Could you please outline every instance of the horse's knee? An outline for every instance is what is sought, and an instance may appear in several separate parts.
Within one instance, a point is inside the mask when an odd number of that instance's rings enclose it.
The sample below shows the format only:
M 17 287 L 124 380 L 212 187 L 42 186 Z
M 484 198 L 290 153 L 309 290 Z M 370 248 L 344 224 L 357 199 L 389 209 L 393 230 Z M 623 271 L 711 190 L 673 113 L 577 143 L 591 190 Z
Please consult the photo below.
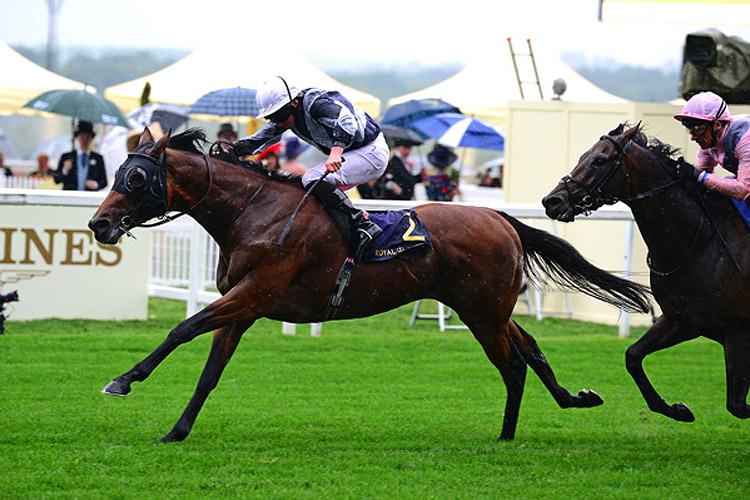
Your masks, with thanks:
M 639 370 L 641 365 L 642 357 L 635 345 L 631 345 L 626 351 L 625 356 L 625 363 L 627 371 L 632 374 L 634 371 Z

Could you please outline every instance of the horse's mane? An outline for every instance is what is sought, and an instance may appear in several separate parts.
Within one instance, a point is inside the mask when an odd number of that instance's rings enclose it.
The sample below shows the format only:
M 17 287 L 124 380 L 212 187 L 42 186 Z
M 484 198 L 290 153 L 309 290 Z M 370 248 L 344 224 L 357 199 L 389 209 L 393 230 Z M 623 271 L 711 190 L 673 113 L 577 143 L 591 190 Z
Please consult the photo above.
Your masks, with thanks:
M 638 125 L 638 130 L 633 137 L 632 141 L 650 152 L 661 162 L 671 166 L 677 165 L 677 160 L 676 156 L 680 155 L 681 150 L 652 137 L 648 137 Z M 616 128 L 607 134 L 614 137 L 618 136 L 631 127 L 632 125 L 627 122 L 623 122 Z
M 196 127 L 187 129 L 183 132 L 170 137 L 168 147 L 178 150 L 200 155 L 204 155 L 204 148 L 209 142 L 206 136 L 205 130 L 199 127 Z M 261 175 L 278 181 L 292 183 L 297 183 L 301 182 L 301 176 L 280 170 L 270 170 L 266 168 L 259 162 L 242 161 L 237 165 Z

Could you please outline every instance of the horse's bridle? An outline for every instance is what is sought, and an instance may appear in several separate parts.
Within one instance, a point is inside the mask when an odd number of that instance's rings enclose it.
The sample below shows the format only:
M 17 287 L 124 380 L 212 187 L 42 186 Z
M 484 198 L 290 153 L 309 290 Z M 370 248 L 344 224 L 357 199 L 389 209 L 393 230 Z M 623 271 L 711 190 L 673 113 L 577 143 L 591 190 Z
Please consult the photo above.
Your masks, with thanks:
M 617 197 L 603 194 L 603 189 L 620 166 L 633 140 L 629 140 L 624 147 L 613 137 L 609 135 L 602 135 L 599 140 L 607 139 L 615 146 L 619 153 L 617 158 L 601 178 L 600 177 L 592 188 L 568 174 L 563 177 L 560 182 L 564 184 L 569 198 L 575 210 L 586 215 L 606 204 L 613 204 L 619 201 Z M 578 199 L 574 195 L 570 185 L 571 183 L 575 184 L 582 188 L 586 193 L 582 198 Z
M 614 204 L 619 201 L 630 202 L 650 197 L 670 189 L 683 181 L 679 178 L 631 197 L 620 197 L 605 195 L 602 191 L 621 164 L 631 145 L 632 138 L 623 147 L 617 139 L 609 135 L 602 135 L 599 140 L 608 140 L 615 146 L 619 153 L 615 161 L 604 175 L 596 183 L 593 187 L 589 187 L 568 174 L 560 180 L 565 186 L 568 196 L 575 210 L 586 215 L 606 204 Z M 585 190 L 586 194 L 579 200 L 574 196 L 569 184 L 573 182 Z
M 185 212 L 181 212 L 173 216 L 167 214 L 168 208 L 168 201 L 166 153 L 162 152 L 158 159 L 144 152 L 155 145 L 152 141 L 138 146 L 135 151 L 128 153 L 128 158 L 118 169 L 115 174 L 115 179 L 112 189 L 124 195 L 136 204 L 131 213 L 123 216 L 119 222 L 119 227 L 126 235 L 135 238 L 130 230 L 136 227 L 155 227 L 171 221 L 192 211 L 206 199 L 212 187 L 213 181 L 211 168 L 207 156 L 203 154 L 206 165 L 209 184 L 205 194 Z M 145 211 L 150 217 L 162 219 L 158 222 L 134 224 L 132 215 L 140 210 Z

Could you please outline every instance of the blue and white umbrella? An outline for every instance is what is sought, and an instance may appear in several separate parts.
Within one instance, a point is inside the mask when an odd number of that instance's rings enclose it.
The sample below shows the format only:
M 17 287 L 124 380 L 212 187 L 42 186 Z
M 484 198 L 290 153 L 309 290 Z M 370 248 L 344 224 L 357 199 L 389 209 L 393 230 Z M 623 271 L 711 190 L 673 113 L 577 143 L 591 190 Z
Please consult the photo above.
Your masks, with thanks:
M 240 87 L 230 88 L 217 90 L 210 92 L 202 96 L 192 104 L 189 110 L 189 114 L 206 114 L 222 116 L 231 116 L 235 117 L 244 116 L 256 117 L 258 113 L 258 108 L 256 102 L 256 90 Z
M 504 151 L 504 134 L 501 130 L 485 120 L 478 118 L 455 113 L 441 113 L 413 122 L 412 126 L 435 140 L 440 144 L 451 147 L 462 147 L 500 151 Z

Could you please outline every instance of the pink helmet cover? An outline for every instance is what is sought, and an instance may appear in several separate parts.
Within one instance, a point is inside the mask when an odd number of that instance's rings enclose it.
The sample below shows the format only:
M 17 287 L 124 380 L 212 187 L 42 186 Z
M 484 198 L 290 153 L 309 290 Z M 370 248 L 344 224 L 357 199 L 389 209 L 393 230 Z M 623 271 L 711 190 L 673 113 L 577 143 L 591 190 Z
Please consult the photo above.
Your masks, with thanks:
M 731 117 L 725 102 L 721 97 L 712 92 L 702 92 L 693 96 L 684 106 L 681 113 L 674 115 L 675 120 L 692 119 L 696 119 L 708 121 L 730 121 Z

